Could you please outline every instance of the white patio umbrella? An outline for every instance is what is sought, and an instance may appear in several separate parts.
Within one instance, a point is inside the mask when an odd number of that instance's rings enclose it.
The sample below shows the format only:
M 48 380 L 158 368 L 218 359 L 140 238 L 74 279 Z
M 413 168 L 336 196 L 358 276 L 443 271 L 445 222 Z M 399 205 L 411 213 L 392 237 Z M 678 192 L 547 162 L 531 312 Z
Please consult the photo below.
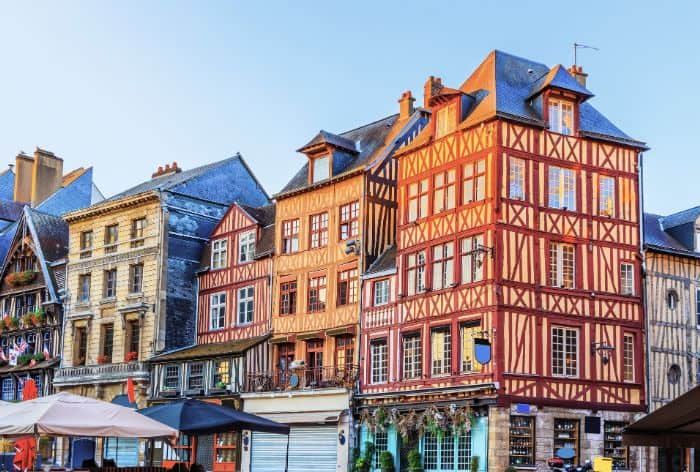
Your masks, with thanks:
M 58 436 L 117 437 L 144 438 L 176 438 L 178 433 L 175 429 L 144 416 L 128 408 L 105 402 L 64 392 L 18 403 L 6 408 L 0 406 L 0 435 L 9 436 L 34 435 L 44 434 Z

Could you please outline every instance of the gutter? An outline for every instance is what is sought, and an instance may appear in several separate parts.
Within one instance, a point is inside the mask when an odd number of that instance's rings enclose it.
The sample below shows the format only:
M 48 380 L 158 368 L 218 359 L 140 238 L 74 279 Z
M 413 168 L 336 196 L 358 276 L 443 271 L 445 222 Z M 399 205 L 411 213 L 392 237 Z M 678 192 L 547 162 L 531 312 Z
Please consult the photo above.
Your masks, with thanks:
M 645 400 L 647 404 L 647 413 L 651 411 L 651 365 L 650 360 L 651 348 L 649 340 L 650 338 L 650 323 L 647 309 L 648 305 L 647 294 L 647 280 L 646 276 L 647 272 L 645 247 L 644 242 L 644 196 L 643 192 L 644 188 L 643 181 L 643 152 L 639 151 L 639 156 L 638 169 L 639 173 L 638 186 L 640 225 L 640 253 L 642 257 L 642 273 L 644 277 L 644 282 L 641 296 L 645 330 L 645 348 L 646 354 L 645 367 L 646 373 L 645 378 L 646 386 L 645 384 L 646 391 Z

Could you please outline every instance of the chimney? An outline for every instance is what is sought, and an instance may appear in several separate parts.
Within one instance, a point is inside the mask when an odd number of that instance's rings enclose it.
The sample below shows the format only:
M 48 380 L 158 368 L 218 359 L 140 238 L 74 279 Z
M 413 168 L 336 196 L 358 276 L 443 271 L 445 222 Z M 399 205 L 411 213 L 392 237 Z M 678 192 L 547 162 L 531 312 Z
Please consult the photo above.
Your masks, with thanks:
M 62 186 L 63 176 L 63 160 L 51 152 L 37 147 L 34 154 L 33 168 L 31 186 L 31 200 L 32 206 L 37 206 L 58 190 Z
M 156 171 L 152 175 L 152 179 L 165 176 L 172 175 L 179 173 L 183 170 L 177 166 L 177 162 L 173 162 L 171 167 L 171 164 L 165 164 L 165 166 L 159 166 Z
M 399 119 L 403 120 L 408 118 L 413 115 L 414 110 L 414 106 L 415 98 L 413 98 L 410 89 L 409 91 L 404 92 L 398 102 L 400 106 L 400 114 Z
M 437 95 L 442 88 L 441 78 L 437 77 L 437 78 L 431 75 L 425 83 L 424 88 L 424 108 L 428 108 L 430 99 L 434 96 Z
M 584 72 L 582 66 L 572 65 L 567 71 L 576 79 L 579 84 L 585 88 L 586 86 L 588 74 Z
M 14 196 L 14 201 L 27 203 L 31 202 L 32 194 L 32 181 L 34 158 L 21 151 L 16 157 L 15 163 Z

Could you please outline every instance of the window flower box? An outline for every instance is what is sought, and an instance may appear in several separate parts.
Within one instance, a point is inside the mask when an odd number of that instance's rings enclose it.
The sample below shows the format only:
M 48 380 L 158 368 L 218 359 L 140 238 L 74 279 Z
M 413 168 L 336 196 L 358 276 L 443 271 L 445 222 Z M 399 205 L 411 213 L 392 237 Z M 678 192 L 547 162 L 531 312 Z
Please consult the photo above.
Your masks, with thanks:
M 34 326 L 40 326 L 44 323 L 45 319 L 45 314 L 43 309 L 40 308 L 35 311 L 31 313 L 30 312 L 31 317 L 31 321 Z
M 106 364 L 111 363 L 111 356 L 103 355 L 101 355 L 97 357 L 97 363 L 100 364 Z
M 133 362 L 138 360 L 138 353 L 134 351 L 130 351 L 132 352 L 127 353 L 124 358 L 125 362 Z
M 37 273 L 36 271 L 26 270 L 28 271 L 17 272 L 13 272 L 9 274 L 5 277 L 5 281 L 8 285 L 15 286 L 20 286 L 27 285 L 31 283 L 36 279 Z
M 15 316 L 5 316 L 4 321 L 5 327 L 9 330 L 17 329 L 19 326 L 19 318 Z
M 33 359 L 33 358 L 32 354 L 28 354 L 24 353 L 26 354 L 21 354 L 17 359 L 17 364 L 20 366 L 25 366 L 29 364 Z

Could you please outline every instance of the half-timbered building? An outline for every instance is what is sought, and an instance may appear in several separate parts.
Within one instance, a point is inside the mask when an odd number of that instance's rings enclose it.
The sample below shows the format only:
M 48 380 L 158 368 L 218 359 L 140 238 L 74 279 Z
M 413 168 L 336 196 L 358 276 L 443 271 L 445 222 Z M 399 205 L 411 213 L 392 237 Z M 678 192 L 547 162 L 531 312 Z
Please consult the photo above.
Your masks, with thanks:
M 256 389 L 256 384 L 246 385 L 246 372 L 258 372 L 267 369 L 269 351 L 272 265 L 274 249 L 274 204 L 257 207 L 234 203 L 214 229 L 202 253 L 201 266 L 198 272 L 197 342 L 194 346 L 155 356 L 150 361 L 153 384 L 151 403 L 159 403 L 182 398 L 200 398 L 241 410 L 240 394 L 247 389 Z M 181 439 L 182 445 L 178 450 L 165 450 L 163 465 L 169 467 L 177 462 L 208 463 L 214 472 L 234 472 L 240 469 L 240 439 L 238 431 Z
M 655 410 L 700 384 L 700 207 L 696 207 L 666 216 L 651 214 L 644 214 L 644 245 L 646 308 L 648 327 L 649 374 L 649 389 L 650 409 Z M 700 456 L 687 449 L 658 449 L 658 460 L 653 465 L 663 472 L 679 470 L 700 470 Z M 648 452 L 653 455 L 656 451 L 652 449 Z
M 350 410 L 358 373 L 359 278 L 363 271 L 393 242 L 396 218 L 396 162 L 391 159 L 393 151 L 413 137 L 425 122 L 422 112 L 413 110 L 413 97 L 405 93 L 400 100 L 400 113 L 340 134 L 321 131 L 297 152 L 304 154 L 305 164 L 276 197 L 275 250 L 273 277 L 271 359 L 267 368 L 248 373 L 251 390 L 242 395 L 246 411 L 291 424 L 289 470 L 347 470 L 348 452 L 354 433 Z M 244 452 L 244 467 L 254 470 L 284 470 L 286 438 L 254 432 L 250 448 Z
M 638 468 L 638 457 L 621 446 L 620 429 L 647 406 L 644 379 L 644 320 L 641 301 L 638 166 L 644 146 L 621 131 L 592 106 L 583 71 L 578 66 L 568 70 L 493 51 L 459 88 L 449 88 L 432 76 L 425 84 L 424 107 L 431 112 L 430 123 L 412 142 L 395 153 L 399 166 L 395 296 L 386 305 L 374 306 L 375 298 L 364 299 L 361 395 L 364 439 L 375 442 L 375 454 L 390 449 L 399 467 L 405 467 L 411 448 L 420 451 L 425 471 L 469 470 L 473 462 L 478 471 L 542 467 L 562 447 L 573 449 L 572 463 L 598 455 L 613 456 L 617 468 Z

